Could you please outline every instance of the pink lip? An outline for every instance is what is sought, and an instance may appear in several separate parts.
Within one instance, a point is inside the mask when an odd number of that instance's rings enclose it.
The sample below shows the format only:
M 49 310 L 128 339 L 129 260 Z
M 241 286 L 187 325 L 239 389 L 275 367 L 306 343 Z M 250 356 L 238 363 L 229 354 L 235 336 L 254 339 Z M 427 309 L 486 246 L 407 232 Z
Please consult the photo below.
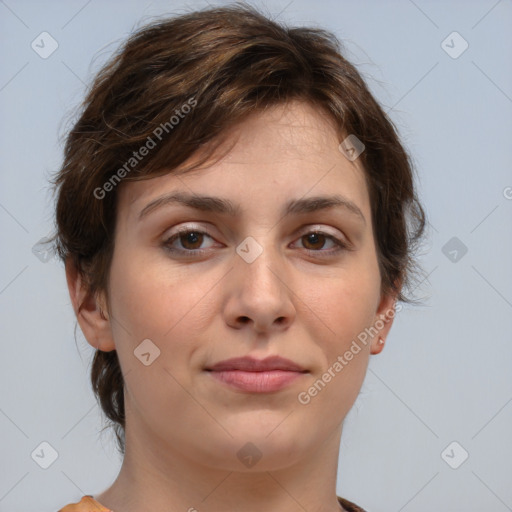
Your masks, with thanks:
M 248 392 L 257 392 L 259 393 L 277 391 L 285 387 L 308 371 L 292 361 L 276 356 L 271 356 L 261 360 L 256 359 L 249 357 L 235 358 L 223 361 L 205 369 L 210 372 L 213 377 L 227 384 Z

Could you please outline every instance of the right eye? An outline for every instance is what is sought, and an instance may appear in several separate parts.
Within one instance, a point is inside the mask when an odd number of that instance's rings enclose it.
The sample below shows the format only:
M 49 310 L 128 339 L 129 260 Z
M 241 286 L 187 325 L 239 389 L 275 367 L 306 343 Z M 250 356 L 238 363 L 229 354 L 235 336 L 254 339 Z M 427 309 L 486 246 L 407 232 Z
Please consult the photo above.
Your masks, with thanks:
M 207 232 L 192 228 L 185 227 L 180 229 L 179 231 L 165 240 L 163 244 L 166 249 L 173 254 L 181 255 L 185 257 L 194 257 L 203 255 L 208 251 L 199 248 L 204 240 L 204 237 L 212 238 Z M 182 248 L 174 247 L 176 240 L 181 244 Z

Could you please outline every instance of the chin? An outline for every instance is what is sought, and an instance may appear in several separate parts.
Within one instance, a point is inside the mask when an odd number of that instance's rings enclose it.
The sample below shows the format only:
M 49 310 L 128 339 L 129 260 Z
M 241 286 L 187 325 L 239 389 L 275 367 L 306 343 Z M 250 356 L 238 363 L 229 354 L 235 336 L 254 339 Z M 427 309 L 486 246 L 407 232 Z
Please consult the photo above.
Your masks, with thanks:
M 275 471 L 289 467 L 308 456 L 308 452 L 313 449 L 314 440 L 303 437 L 309 429 L 291 424 L 284 426 L 288 419 L 282 420 L 286 415 L 280 415 L 279 420 L 258 425 L 257 422 L 247 423 L 240 422 L 239 428 L 234 429 L 232 425 L 227 429 L 233 437 L 224 433 L 214 436 L 205 436 L 209 443 L 206 448 L 209 454 L 205 455 L 212 465 L 223 470 L 247 473 L 252 472 Z

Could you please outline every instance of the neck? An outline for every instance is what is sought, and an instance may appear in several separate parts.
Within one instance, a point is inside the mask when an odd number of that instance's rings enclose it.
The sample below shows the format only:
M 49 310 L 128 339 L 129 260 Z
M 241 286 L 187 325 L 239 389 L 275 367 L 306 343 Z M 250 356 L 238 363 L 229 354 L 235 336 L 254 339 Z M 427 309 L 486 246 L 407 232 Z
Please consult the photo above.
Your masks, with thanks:
M 136 429 L 126 431 L 126 449 L 122 467 L 116 480 L 108 490 L 95 497 L 102 505 L 116 512 L 143 512 L 153 510 L 171 510 L 193 512 L 221 512 L 240 510 L 251 512 L 270 510 L 277 512 L 340 512 L 341 508 L 336 495 L 336 480 L 341 432 L 339 425 L 324 442 L 295 462 L 284 468 L 255 471 L 257 467 L 244 471 L 225 469 L 210 466 L 207 461 L 192 460 L 171 445 L 137 435 Z

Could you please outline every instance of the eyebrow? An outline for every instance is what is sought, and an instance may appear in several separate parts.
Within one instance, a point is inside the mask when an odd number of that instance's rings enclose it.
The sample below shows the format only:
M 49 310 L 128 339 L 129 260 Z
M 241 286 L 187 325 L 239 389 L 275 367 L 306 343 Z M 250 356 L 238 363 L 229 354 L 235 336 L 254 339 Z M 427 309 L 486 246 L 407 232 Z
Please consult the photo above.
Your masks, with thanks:
M 139 221 L 153 211 L 164 206 L 178 203 L 201 211 L 222 214 L 226 214 L 233 217 L 241 215 L 241 209 L 240 205 L 236 205 L 229 200 L 217 197 L 190 194 L 185 192 L 177 191 L 154 199 L 142 209 L 139 215 Z M 344 197 L 339 195 L 329 195 L 327 196 L 317 196 L 292 200 L 287 203 L 283 209 L 283 216 L 294 214 L 302 214 L 335 208 L 342 208 L 361 219 L 366 226 L 366 220 L 361 210 L 355 203 Z

